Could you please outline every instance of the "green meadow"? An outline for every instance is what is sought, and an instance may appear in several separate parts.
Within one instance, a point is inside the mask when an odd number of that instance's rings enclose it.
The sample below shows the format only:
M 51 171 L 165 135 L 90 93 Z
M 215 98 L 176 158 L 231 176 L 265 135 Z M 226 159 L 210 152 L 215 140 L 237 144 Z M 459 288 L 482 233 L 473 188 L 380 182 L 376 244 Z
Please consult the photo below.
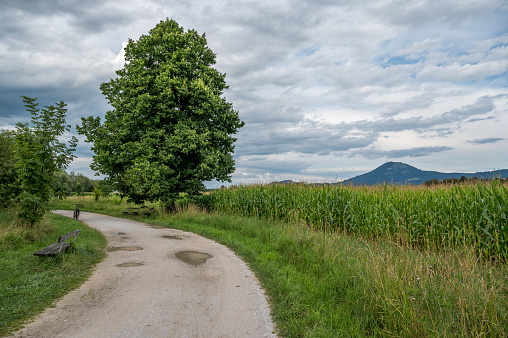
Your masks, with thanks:
M 62 216 L 47 214 L 42 221 L 33 227 L 25 226 L 21 224 L 12 210 L 0 211 L 0 336 L 6 335 L 11 331 L 18 328 L 27 320 L 53 304 L 55 300 L 81 285 L 91 275 L 93 267 L 105 257 L 106 240 L 100 232 L 87 227 L 82 223 Z M 54 257 L 37 257 L 32 254 L 57 241 L 59 236 L 80 228 L 80 232 L 75 243 L 71 240 L 71 248 L 66 252 Z

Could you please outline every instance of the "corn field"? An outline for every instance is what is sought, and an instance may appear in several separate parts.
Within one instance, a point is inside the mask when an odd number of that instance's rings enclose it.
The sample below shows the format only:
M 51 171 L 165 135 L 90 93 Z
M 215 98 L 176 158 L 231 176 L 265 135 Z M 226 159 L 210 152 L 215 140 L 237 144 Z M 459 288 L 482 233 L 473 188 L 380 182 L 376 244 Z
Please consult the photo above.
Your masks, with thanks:
M 508 186 L 495 182 L 473 185 L 459 185 L 432 187 L 398 186 L 351 187 L 326 185 L 318 186 L 302 184 L 236 186 L 215 191 L 203 200 L 205 206 L 211 209 L 227 213 L 286 221 L 302 221 L 314 228 L 326 231 L 343 231 L 373 238 L 387 238 L 398 243 L 410 244 L 414 247 L 434 249 L 445 246 L 475 245 L 486 257 L 507 260 L 508 256 Z

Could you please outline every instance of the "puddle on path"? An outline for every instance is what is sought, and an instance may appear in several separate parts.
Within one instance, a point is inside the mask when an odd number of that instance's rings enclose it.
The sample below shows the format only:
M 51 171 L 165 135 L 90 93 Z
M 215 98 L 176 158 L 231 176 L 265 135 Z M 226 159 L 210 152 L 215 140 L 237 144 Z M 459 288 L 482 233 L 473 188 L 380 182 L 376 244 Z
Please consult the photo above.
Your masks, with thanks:
M 120 267 L 134 267 L 144 265 L 144 263 L 120 263 L 122 264 L 118 264 L 115 266 Z
M 164 237 L 162 238 L 172 239 L 181 240 L 185 238 L 184 236 L 172 235 L 166 235 L 161 237 Z
M 110 252 L 123 250 L 121 251 L 133 251 L 142 250 L 143 248 L 135 246 L 125 246 L 123 247 L 107 247 L 107 251 Z
M 181 251 L 175 254 L 175 256 L 182 261 L 186 263 L 191 265 L 196 266 L 200 265 L 206 262 L 209 258 L 213 257 L 212 255 L 205 253 L 194 251 Z
M 86 301 L 93 300 L 95 297 L 94 291 L 92 290 L 89 291 L 89 292 L 81 296 L 80 299 L 82 301 Z

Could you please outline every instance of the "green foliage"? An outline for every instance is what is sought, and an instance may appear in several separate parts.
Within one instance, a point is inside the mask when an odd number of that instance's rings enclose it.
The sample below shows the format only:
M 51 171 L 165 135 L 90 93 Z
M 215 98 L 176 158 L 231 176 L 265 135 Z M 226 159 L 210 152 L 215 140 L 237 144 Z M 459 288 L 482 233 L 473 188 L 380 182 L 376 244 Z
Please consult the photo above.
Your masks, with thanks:
M 95 186 L 93 190 L 94 197 L 95 201 L 98 201 L 102 193 L 101 190 L 100 186 L 99 184 Z
M 212 67 L 215 62 L 215 54 L 208 48 L 206 39 L 193 30 L 184 31 L 175 21 L 166 19 L 136 41 L 130 39 L 125 51 L 126 65 L 117 72 L 117 78 L 102 84 L 100 88 L 114 109 L 107 112 L 104 124 L 99 117 L 82 118 L 82 126 L 78 126 L 79 133 L 86 135 L 87 141 L 93 143 L 94 158 L 92 168 L 109 177 L 117 190 L 136 203 L 141 204 L 145 201 L 161 201 L 167 206 L 172 205 L 182 191 L 194 196 L 204 189 L 203 181 L 214 180 L 229 181 L 234 168 L 233 152 L 236 139 L 232 137 L 243 124 L 235 110 L 221 95 L 226 88 L 225 76 Z
M 82 195 L 83 191 L 83 187 L 82 187 L 81 183 L 77 182 L 79 183 L 76 183 L 76 186 L 75 191 L 77 195 Z
M 73 191 L 78 192 L 76 191 L 77 187 L 78 182 L 79 183 L 81 187 L 80 195 L 84 192 L 92 192 L 94 187 L 98 182 L 98 180 L 91 179 L 81 174 L 76 174 L 72 171 L 69 176 L 70 176 L 70 178 L 73 183 Z
M 16 197 L 20 192 L 19 186 L 17 183 L 17 171 L 15 165 L 16 162 L 14 150 L 16 145 L 13 132 L 0 130 L 0 210 L 8 207 L 12 205 Z
M 73 136 L 68 145 L 59 141 L 58 138 L 65 132 L 70 130 L 70 126 L 65 124 L 66 104 L 62 101 L 54 106 L 47 106 L 40 110 L 35 99 L 23 96 L 25 106 L 32 116 L 31 120 L 32 126 L 27 123 L 18 123 L 15 133 L 16 145 L 14 149 L 15 165 L 21 192 L 18 197 L 20 210 L 19 217 L 32 226 L 41 219 L 49 208 L 49 201 L 52 195 L 51 185 L 54 179 L 55 173 L 66 168 L 75 156 L 71 154 L 75 149 L 78 140 Z
M 112 192 L 112 188 L 110 182 L 107 180 L 102 180 L 96 185 L 100 186 L 101 194 L 102 197 L 108 197 Z
M 287 221 L 303 221 L 315 228 L 327 231 L 344 231 L 368 237 L 389 238 L 396 242 L 420 248 L 448 246 L 454 247 L 465 244 L 475 246 L 487 256 L 508 259 L 508 188 L 498 182 L 487 184 L 479 184 L 471 186 L 440 186 L 435 188 L 400 186 L 355 187 L 309 186 L 304 184 L 243 186 L 217 190 L 203 201 L 211 208 L 222 212 Z
M 73 171 L 69 174 L 64 171 L 59 171 L 54 174 L 54 179 L 51 186 L 56 196 L 60 197 L 60 196 L 64 197 L 69 195 L 74 192 L 80 195 L 84 192 L 93 192 L 93 188 L 101 181 L 97 180 L 91 179 L 81 174 L 77 174 Z
M 441 180 L 434 178 L 423 183 L 427 186 L 438 185 L 448 185 L 467 184 L 472 185 L 470 184 L 485 183 L 491 183 L 494 181 L 502 183 L 508 183 L 508 177 L 503 179 L 501 176 L 492 178 L 480 179 L 476 177 L 468 177 L 462 176 L 459 178 L 448 178 Z
M 51 185 L 51 187 L 54 192 L 55 196 L 56 196 L 60 199 L 62 199 L 67 196 L 69 196 L 72 190 L 72 182 L 69 175 L 63 171 L 59 171 L 55 173 L 53 181 Z

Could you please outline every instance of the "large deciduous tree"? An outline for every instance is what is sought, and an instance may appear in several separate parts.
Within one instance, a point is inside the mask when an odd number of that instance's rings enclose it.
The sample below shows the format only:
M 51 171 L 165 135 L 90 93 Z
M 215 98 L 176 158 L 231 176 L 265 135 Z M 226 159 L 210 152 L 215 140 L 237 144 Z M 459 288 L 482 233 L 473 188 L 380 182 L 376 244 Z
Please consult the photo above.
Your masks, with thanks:
M 194 30 L 185 31 L 173 20 L 166 19 L 136 41 L 130 40 L 125 49 L 125 67 L 116 72 L 117 77 L 101 85 L 101 90 L 113 108 L 107 112 L 103 124 L 99 117 L 82 118 L 82 126 L 78 126 L 78 131 L 86 136 L 86 141 L 93 143 L 92 149 L 94 153 L 92 169 L 108 176 L 110 180 L 116 183 L 116 188 L 137 203 L 160 200 L 169 208 L 181 191 L 194 195 L 204 188 L 203 182 L 212 180 L 229 181 L 234 170 L 233 150 L 236 139 L 232 136 L 244 125 L 237 113 L 222 95 L 227 87 L 224 75 L 211 66 L 215 64 L 215 55 L 207 45 L 205 35 L 200 35 Z

